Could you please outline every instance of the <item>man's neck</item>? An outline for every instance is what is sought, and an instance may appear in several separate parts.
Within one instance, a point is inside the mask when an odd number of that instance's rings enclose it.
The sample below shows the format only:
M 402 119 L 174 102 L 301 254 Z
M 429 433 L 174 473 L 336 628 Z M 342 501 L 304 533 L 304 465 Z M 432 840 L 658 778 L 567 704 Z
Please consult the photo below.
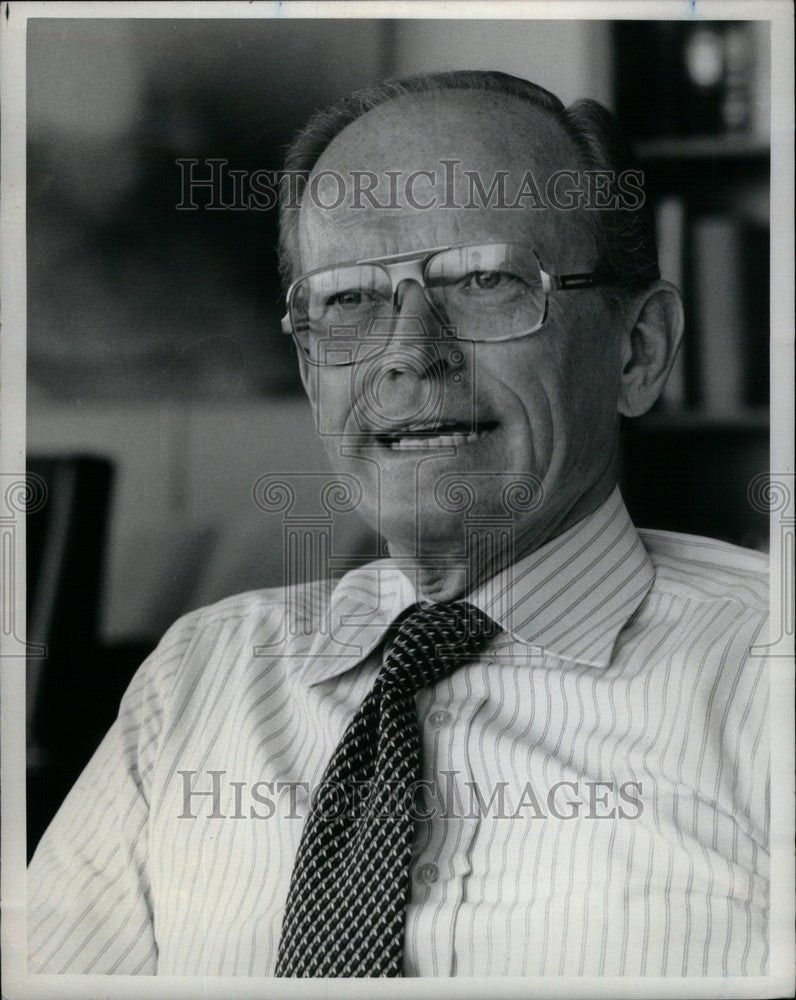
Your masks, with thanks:
M 434 602 L 450 601 L 462 598 L 502 570 L 531 554 L 598 509 L 608 499 L 616 483 L 611 481 L 581 497 L 573 505 L 556 516 L 534 522 L 521 533 L 510 538 L 509 544 L 495 545 L 494 535 L 470 535 L 466 547 L 463 541 L 457 546 L 443 548 L 437 544 L 428 547 L 419 555 L 406 555 L 399 547 L 389 543 L 390 555 L 395 558 L 404 574 L 410 578 L 419 597 Z M 452 558 L 458 552 L 461 558 Z

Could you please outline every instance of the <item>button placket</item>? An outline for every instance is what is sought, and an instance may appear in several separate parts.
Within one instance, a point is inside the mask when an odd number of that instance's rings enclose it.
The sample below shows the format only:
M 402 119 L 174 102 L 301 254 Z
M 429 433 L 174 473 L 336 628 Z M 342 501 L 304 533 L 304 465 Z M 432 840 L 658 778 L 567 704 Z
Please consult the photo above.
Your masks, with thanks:
M 454 753 L 460 764 L 460 773 L 457 779 L 460 789 L 459 806 L 462 816 L 455 855 L 452 860 L 453 875 L 457 886 L 456 905 L 452 921 L 450 976 L 458 975 L 457 970 L 468 965 L 472 957 L 465 954 L 459 956 L 459 948 L 466 949 L 466 944 L 457 940 L 457 929 L 461 907 L 467 897 L 466 882 L 472 871 L 471 856 L 473 847 L 481 827 L 481 820 L 477 810 L 471 815 L 470 787 L 464 784 L 475 780 L 470 753 L 472 747 L 478 743 L 478 730 L 476 722 L 488 701 L 489 695 L 488 671 L 492 670 L 499 662 L 492 654 L 483 659 L 470 671 L 466 683 L 466 691 L 459 696 L 468 709 L 466 719 L 462 718 L 457 733 Z
M 412 853 L 411 901 L 407 911 L 406 938 L 411 950 L 406 954 L 407 968 L 416 976 L 453 976 L 457 959 L 454 950 L 455 928 L 458 911 L 465 897 L 465 881 L 470 871 L 469 858 L 473 836 L 477 834 L 478 818 L 468 818 L 469 794 L 465 783 L 472 774 L 466 746 L 472 739 L 472 722 L 487 698 L 487 687 L 484 677 L 484 659 L 478 658 L 434 687 L 418 691 L 417 706 L 423 744 L 423 777 L 434 789 L 427 806 L 434 811 L 433 818 L 418 823 L 415 843 Z

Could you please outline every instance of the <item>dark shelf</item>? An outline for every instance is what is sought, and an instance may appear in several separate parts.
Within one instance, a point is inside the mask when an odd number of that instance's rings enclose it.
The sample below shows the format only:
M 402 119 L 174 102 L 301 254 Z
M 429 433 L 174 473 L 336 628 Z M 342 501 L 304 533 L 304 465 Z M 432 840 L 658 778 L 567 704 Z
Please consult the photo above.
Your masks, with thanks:
M 766 140 L 752 136 L 738 135 L 706 135 L 702 136 L 672 136 L 640 141 L 635 144 L 636 156 L 642 161 L 699 160 L 749 160 L 766 161 L 770 155 L 770 146 Z
M 707 430 L 741 432 L 761 432 L 768 431 L 770 426 L 770 416 L 768 408 L 748 408 L 729 413 L 715 413 L 695 408 L 678 411 L 657 411 L 626 423 L 630 433 L 636 433 L 680 431 L 685 432 Z

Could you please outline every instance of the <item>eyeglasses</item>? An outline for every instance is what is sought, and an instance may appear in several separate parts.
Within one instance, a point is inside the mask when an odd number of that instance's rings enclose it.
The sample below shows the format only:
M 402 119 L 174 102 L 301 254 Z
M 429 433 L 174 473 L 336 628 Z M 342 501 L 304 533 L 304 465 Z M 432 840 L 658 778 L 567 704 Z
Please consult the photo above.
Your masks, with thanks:
M 536 332 L 546 320 L 550 292 L 592 288 L 604 283 L 595 272 L 556 275 L 545 272 L 535 251 L 523 245 L 508 243 L 480 243 L 445 247 L 356 261 L 313 271 L 292 282 L 287 294 L 287 313 L 281 322 L 284 333 L 292 334 L 300 351 L 311 364 L 322 365 L 350 364 L 372 356 L 392 335 L 389 331 L 398 307 L 398 288 L 406 279 L 417 283 L 440 323 L 454 331 L 456 339 L 479 342 L 507 341 Z

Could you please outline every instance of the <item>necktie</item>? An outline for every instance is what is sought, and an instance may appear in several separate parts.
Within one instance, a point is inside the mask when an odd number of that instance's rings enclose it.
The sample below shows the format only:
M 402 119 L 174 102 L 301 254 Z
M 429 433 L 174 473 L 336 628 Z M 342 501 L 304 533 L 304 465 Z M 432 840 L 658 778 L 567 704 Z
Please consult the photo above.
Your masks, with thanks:
M 301 837 L 290 885 L 275 975 L 285 977 L 394 977 L 402 975 L 405 908 L 409 898 L 411 849 L 415 826 L 406 798 L 413 783 L 420 778 L 420 740 L 414 696 L 420 688 L 433 684 L 476 655 L 499 626 L 478 609 L 464 601 L 426 606 L 415 605 L 402 621 L 386 652 L 382 669 L 345 732 L 326 769 Z

